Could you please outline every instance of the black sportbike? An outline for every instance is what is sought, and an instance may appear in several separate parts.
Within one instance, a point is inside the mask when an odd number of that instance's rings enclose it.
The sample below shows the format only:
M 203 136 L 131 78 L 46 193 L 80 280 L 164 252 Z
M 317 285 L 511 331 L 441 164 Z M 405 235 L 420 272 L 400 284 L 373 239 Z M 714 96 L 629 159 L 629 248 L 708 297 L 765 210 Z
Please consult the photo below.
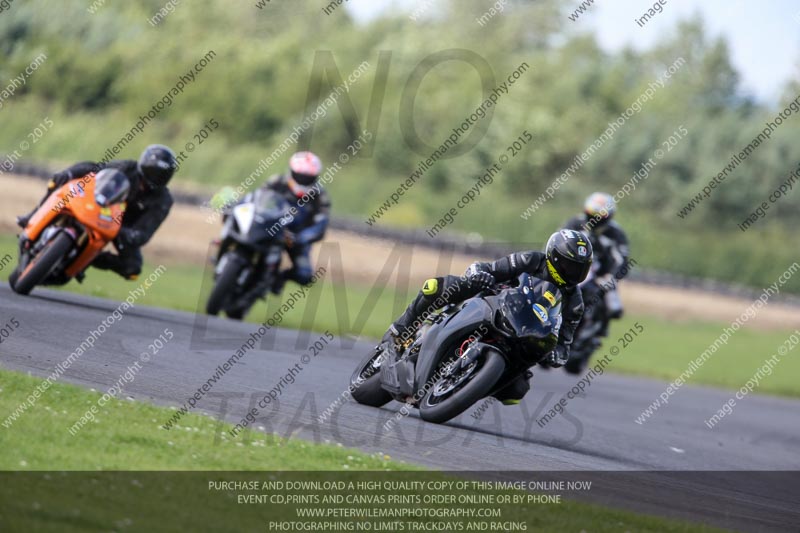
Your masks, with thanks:
M 224 311 L 229 318 L 242 319 L 261 295 L 253 290 L 254 284 L 265 275 L 269 277 L 270 288 L 278 275 L 283 251 L 285 247 L 285 231 L 284 226 L 289 214 L 289 203 L 280 195 L 271 190 L 259 189 L 243 198 L 242 202 L 232 207 L 226 217 L 219 244 L 214 277 L 214 286 L 206 304 L 206 313 L 214 315 Z
M 408 403 L 418 408 L 422 419 L 440 424 L 455 417 L 483 398 L 496 394 L 517 379 L 528 369 L 545 358 L 556 346 L 561 320 L 561 294 L 555 285 L 522 273 L 515 286 L 499 285 L 459 304 L 448 306 L 433 314 L 406 344 L 400 353 L 390 360 L 386 348 L 388 340 L 384 339 L 360 364 L 351 378 L 352 397 L 359 403 L 379 407 L 393 400 Z

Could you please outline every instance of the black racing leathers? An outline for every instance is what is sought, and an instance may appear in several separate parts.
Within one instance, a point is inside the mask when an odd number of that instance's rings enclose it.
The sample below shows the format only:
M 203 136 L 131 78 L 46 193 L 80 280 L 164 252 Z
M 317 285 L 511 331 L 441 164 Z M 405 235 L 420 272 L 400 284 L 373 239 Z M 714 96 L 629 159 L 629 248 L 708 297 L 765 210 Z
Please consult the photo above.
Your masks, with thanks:
M 568 220 L 564 228 L 582 232 L 590 238 L 593 248 L 593 256 L 596 267 L 595 276 L 600 277 L 609 274 L 618 280 L 622 279 L 629 271 L 629 244 L 627 236 L 620 226 L 613 220 L 601 225 L 597 225 L 590 229 L 587 228 L 587 216 L 579 215 Z
M 475 295 L 476 291 L 464 277 L 446 276 L 428 280 L 422 290 L 400 318 L 392 326 L 393 334 L 404 337 L 431 313 L 447 304 L 460 302 Z M 498 283 L 510 281 L 523 273 L 527 273 L 539 279 L 550 280 L 545 253 L 536 251 L 514 253 L 490 263 L 475 263 L 471 268 L 490 273 Z M 562 323 L 559 333 L 559 344 L 568 349 L 572 342 L 574 334 L 583 314 L 584 306 L 580 289 L 576 286 L 560 287 L 563 296 L 562 305 Z
M 624 312 L 622 303 L 616 292 L 617 283 L 627 275 L 630 269 L 630 255 L 628 238 L 620 226 L 613 220 L 593 226 L 586 215 L 578 215 L 567 222 L 565 227 L 582 232 L 592 241 L 594 260 L 594 283 L 586 284 L 583 289 L 587 300 L 587 319 L 600 321 L 602 325 L 598 336 L 607 336 L 610 319 L 620 319 Z
M 538 251 L 527 251 L 514 253 L 490 263 L 480 263 L 476 265 L 478 269 L 491 273 L 497 282 L 507 282 L 524 273 L 543 280 L 550 280 L 545 254 Z M 567 286 L 558 288 L 563 295 L 562 304 L 562 323 L 559 333 L 559 344 L 567 348 L 572 344 L 575 330 L 580 322 L 584 309 L 584 305 L 581 290 L 576 286 Z

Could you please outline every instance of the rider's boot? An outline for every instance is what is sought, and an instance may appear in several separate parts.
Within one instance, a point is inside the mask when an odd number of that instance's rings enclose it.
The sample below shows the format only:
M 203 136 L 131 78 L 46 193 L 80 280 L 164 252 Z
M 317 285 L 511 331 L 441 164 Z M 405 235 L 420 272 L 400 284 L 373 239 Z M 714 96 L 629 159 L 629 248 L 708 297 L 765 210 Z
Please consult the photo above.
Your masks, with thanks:
M 389 354 L 390 358 L 394 358 L 398 356 L 402 353 L 404 346 L 404 342 L 402 336 L 403 330 L 397 327 L 396 324 L 391 324 L 382 341 L 385 347 L 385 351 Z
M 276 295 L 280 295 L 282 292 L 287 280 L 289 279 L 290 270 L 284 270 L 286 271 L 279 272 L 273 281 L 272 285 L 270 286 L 269 291 Z
M 400 356 L 409 343 L 409 337 L 407 334 L 408 329 L 403 326 L 396 323 L 392 323 L 389 328 L 382 338 L 378 348 L 383 349 L 390 359 L 395 359 Z

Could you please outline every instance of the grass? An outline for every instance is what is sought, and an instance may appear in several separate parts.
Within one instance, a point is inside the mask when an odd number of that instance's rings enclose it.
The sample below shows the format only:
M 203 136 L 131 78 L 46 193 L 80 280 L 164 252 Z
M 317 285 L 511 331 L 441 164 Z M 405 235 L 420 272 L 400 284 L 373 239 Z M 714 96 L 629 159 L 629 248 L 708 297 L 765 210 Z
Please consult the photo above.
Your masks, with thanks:
M 165 430 L 160 425 L 172 415 L 173 410 L 141 403 L 114 399 L 101 408 L 93 423 L 89 422 L 73 436 L 68 430 L 101 397 L 100 393 L 87 391 L 79 387 L 57 383 L 48 389 L 37 402 L 8 427 L 0 426 L 3 453 L 0 457 L 0 470 L 311 470 L 395 470 L 412 468 L 389 460 L 388 456 L 371 455 L 330 445 L 315 445 L 299 440 L 248 432 L 246 438 L 230 438 L 227 433 L 231 426 L 200 414 L 187 414 L 174 429 Z M 0 370 L 0 412 L 4 414 L 1 423 L 25 400 L 42 379 Z
M 613 371 L 633 375 L 652 377 L 671 381 L 689 369 L 690 362 L 697 359 L 723 333 L 723 328 L 730 325 L 710 322 L 672 322 L 653 317 L 641 316 L 623 319 L 612 327 L 611 336 L 597 354 L 609 353 L 603 347 L 620 346 L 619 337 L 637 321 L 645 328 L 644 332 L 614 358 L 609 368 Z M 780 345 L 791 335 L 793 331 L 759 331 L 751 329 L 740 329 L 722 346 L 693 374 L 687 383 L 709 385 L 727 389 L 740 389 L 764 364 L 765 360 L 776 354 Z M 800 372 L 800 360 L 791 351 L 788 356 L 781 357 L 773 373 L 762 380 L 756 392 L 789 397 L 800 397 L 800 386 L 795 378 Z
M 167 432 L 159 424 L 171 414 L 171 410 L 136 402 L 111 400 L 93 422 L 73 436 L 66 429 L 100 398 L 100 394 L 57 382 L 9 429 L 0 428 L 0 470 L 44 471 L 40 473 L 0 472 L 0 530 L 58 532 L 119 530 L 129 527 L 136 531 L 241 531 L 264 530 L 269 521 L 298 519 L 293 505 L 242 505 L 236 495 L 266 492 L 210 490 L 209 481 L 310 481 L 425 480 L 452 479 L 438 473 L 421 471 L 378 454 L 371 455 L 330 445 L 319 445 L 252 432 L 246 439 L 224 437 L 231 425 L 190 413 L 180 427 Z M 563 500 L 561 504 L 499 504 L 503 521 L 526 521 L 534 530 L 579 531 L 589 526 L 596 532 L 631 530 L 643 532 L 709 532 L 713 529 Z M 0 413 L 11 413 L 42 380 L 14 372 L 0 371 Z M 330 491 L 305 490 L 302 494 L 316 493 L 322 496 Z M 89 472 L 93 470 L 124 470 L 128 472 Z M 346 488 L 345 493 L 373 492 Z M 371 470 L 382 470 L 381 475 L 365 473 Z M 335 504 L 311 507 L 342 507 Z M 371 505 L 350 505 L 357 509 Z M 196 472 L 158 472 L 188 470 Z
M 292 311 L 286 314 L 281 326 L 320 332 L 329 330 L 338 335 L 381 337 L 391 321 L 400 314 L 417 289 L 395 291 L 389 287 L 369 287 L 353 284 L 334 284 L 332 269 L 308 294 L 304 301 Z M 613 361 L 612 370 L 622 373 L 657 378 L 671 381 L 680 375 L 721 333 L 726 324 L 699 321 L 675 322 L 651 316 L 629 316 L 613 324 L 610 337 L 605 344 L 609 349 L 614 344 L 622 345 L 617 339 L 638 320 L 646 330 Z M 760 331 L 742 328 L 690 378 L 688 382 L 738 390 L 772 354 L 792 331 Z M 203 280 L 209 281 L 210 274 L 195 266 L 170 265 L 157 283 L 157 290 L 150 290 L 139 302 L 144 305 L 176 309 L 193 312 L 202 309 L 210 286 L 203 286 Z M 113 274 L 92 269 L 83 284 L 71 283 L 62 290 L 121 301 L 136 284 L 123 281 Z M 783 357 L 776 372 L 762 381 L 757 392 L 792 397 L 800 397 L 800 384 L 792 377 L 800 374 L 800 360 L 794 357 Z M 262 322 L 272 314 L 297 286 L 289 284 L 282 298 L 271 296 L 267 304 L 260 302 L 248 316 L 250 322 Z M 0 237 L 0 258 L 6 253 L 13 253 L 13 240 Z M 8 276 L 8 267 L 0 276 Z

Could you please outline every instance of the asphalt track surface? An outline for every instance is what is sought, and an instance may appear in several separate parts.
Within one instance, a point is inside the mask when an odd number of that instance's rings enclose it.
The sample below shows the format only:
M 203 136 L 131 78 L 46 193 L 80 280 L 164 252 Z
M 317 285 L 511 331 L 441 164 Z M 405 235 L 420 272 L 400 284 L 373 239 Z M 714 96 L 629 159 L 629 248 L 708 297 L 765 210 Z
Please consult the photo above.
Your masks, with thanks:
M 490 404 L 479 421 L 469 412 L 443 426 L 422 422 L 414 412 L 385 429 L 386 422 L 395 418 L 402 404 L 393 402 L 378 410 L 347 401 L 323 424 L 317 418 L 344 393 L 357 362 L 373 345 L 369 342 L 337 338 L 315 358 L 308 349 L 321 335 L 276 328 L 214 385 L 194 409 L 236 424 L 298 363 L 302 369 L 258 415 L 254 429 L 384 453 L 393 458 L 446 471 L 483 471 L 487 477 L 525 477 L 524 473 L 577 471 L 573 479 L 591 479 L 603 486 L 576 498 L 748 531 L 797 531 L 800 523 L 800 401 L 751 394 L 711 431 L 703 422 L 733 395 L 730 391 L 686 385 L 643 426 L 633 421 L 666 387 L 665 382 L 607 374 L 595 378 L 583 396 L 570 401 L 566 413 L 541 428 L 535 422 L 579 380 L 560 371 L 537 371 L 532 389 L 521 405 L 510 407 Z M 204 384 L 259 326 L 167 310 L 138 306 L 131 309 L 67 370 L 60 380 L 105 392 L 167 327 L 176 336 L 140 370 L 120 396 L 172 407 L 181 405 Z M 29 298 L 13 294 L 5 283 L 0 288 L 0 323 L 16 317 L 21 327 L 0 347 L 0 365 L 6 369 L 47 377 L 120 303 L 37 288 Z M 624 357 L 635 357 L 635 346 L 630 347 Z

